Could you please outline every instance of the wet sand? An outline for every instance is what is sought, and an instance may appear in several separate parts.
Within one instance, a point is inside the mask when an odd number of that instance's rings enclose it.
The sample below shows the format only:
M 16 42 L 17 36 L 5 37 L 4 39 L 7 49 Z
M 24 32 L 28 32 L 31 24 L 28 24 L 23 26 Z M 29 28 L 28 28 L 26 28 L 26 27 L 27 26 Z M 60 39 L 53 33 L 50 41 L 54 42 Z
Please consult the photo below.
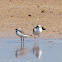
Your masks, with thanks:
M 43 31 L 44 32 L 40 34 L 40 38 L 61 38 L 62 40 L 62 0 L 47 0 L 49 1 L 43 0 L 4 0 L 6 1 L 2 0 L 0 2 L 0 38 L 16 38 L 19 36 L 16 36 L 15 32 L 15 28 L 20 28 L 21 27 L 25 32 L 26 33 L 32 35 L 34 34 L 32 34 L 33 28 L 34 27 L 38 24 L 40 24 L 40 25 L 45 27 L 46 29 L 47 30 Z

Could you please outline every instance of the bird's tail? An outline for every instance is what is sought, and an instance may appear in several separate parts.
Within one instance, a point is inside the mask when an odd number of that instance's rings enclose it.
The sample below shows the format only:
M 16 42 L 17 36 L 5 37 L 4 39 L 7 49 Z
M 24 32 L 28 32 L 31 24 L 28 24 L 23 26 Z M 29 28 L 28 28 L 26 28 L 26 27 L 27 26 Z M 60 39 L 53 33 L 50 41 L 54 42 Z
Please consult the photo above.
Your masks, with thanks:
M 30 37 L 28 38 L 32 38 L 34 36 L 30 34 L 26 34 Z

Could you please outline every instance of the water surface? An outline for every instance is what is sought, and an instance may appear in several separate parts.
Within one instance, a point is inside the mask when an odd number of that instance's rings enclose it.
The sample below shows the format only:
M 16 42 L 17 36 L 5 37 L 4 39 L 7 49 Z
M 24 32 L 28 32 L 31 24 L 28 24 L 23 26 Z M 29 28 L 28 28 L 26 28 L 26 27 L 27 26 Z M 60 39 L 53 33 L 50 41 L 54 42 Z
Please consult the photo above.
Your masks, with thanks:
M 44 39 L 39 39 L 38 45 L 35 44 L 34 39 L 25 39 L 24 47 L 25 48 L 21 49 L 21 42 L 20 38 L 16 39 L 0 39 L 0 62 L 23 62 L 21 61 L 26 62 L 36 62 L 34 61 L 39 62 L 62 62 L 62 40 L 56 39 L 46 39 L 48 40 Z M 16 54 L 16 53 L 19 49 L 19 51 L 18 55 L 20 53 L 21 56 L 17 57 Z

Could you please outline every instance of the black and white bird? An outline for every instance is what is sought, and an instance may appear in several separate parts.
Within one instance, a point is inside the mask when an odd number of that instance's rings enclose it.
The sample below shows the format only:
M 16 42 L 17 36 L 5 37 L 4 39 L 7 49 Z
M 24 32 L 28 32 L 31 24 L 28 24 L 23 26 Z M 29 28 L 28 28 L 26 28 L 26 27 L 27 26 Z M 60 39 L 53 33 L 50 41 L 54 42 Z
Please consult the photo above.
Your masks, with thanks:
M 35 40 L 36 38 L 36 34 L 39 38 L 39 36 L 42 31 L 43 30 L 47 30 L 43 27 L 40 26 L 42 25 L 38 25 L 34 28 L 33 29 L 33 33 L 35 36 Z
M 21 47 L 22 47 L 22 45 L 23 45 L 24 48 L 24 38 L 28 37 L 29 35 L 26 35 L 21 28 L 19 29 L 16 28 L 15 30 L 16 30 L 16 34 L 21 38 Z M 23 44 L 22 44 L 23 43 Z

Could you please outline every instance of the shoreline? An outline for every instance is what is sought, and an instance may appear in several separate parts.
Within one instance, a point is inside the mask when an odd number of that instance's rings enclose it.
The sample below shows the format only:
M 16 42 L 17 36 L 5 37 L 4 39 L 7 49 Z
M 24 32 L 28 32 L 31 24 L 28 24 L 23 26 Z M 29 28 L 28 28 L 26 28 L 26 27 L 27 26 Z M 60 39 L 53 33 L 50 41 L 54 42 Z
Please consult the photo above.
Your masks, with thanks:
M 59 35 L 59 36 L 49 34 L 41 33 L 40 37 L 38 38 L 41 39 L 62 39 L 62 36 Z M 9 35 L 12 33 L 8 34 L 5 33 L 4 35 L 0 35 L 0 38 L 4 39 L 5 38 L 11 39 L 12 37 L 12 39 L 17 38 L 21 38 L 17 36 L 15 32 L 14 35 Z M 31 37 L 30 36 L 26 38 L 34 38 L 34 37 L 33 33 Z
M 40 39 L 43 40 L 62 40 L 62 38 L 38 38 L 39 41 Z M 20 37 L 10 37 L 12 38 L 8 37 L 1 37 L 0 39 L 20 39 Z M 35 39 L 33 37 L 31 38 L 25 38 L 25 40 L 28 39 L 33 39 L 34 42 Z

